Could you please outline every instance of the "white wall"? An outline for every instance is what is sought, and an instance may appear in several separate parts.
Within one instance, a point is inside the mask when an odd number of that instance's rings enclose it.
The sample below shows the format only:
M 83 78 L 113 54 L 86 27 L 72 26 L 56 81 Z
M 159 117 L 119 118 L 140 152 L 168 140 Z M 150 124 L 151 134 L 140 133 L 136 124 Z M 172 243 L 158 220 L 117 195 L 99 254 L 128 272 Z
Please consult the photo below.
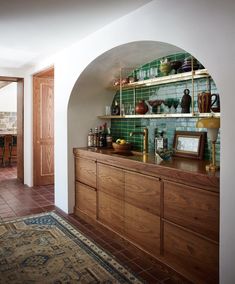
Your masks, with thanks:
M 14 82 L 2 88 L 0 88 L 0 112 L 16 112 L 17 110 L 17 83 Z
M 235 46 L 234 28 L 235 24 L 235 1 L 231 0 L 220 1 L 216 0 L 199 0 L 195 1 L 183 0 L 174 1 L 170 0 L 157 0 L 109 25 L 60 53 L 49 62 L 54 62 L 55 70 L 55 197 L 56 205 L 65 211 L 71 212 L 73 208 L 73 194 L 68 194 L 73 192 L 73 169 L 72 146 L 80 146 L 75 133 L 69 144 L 67 139 L 68 129 L 68 120 L 67 109 L 70 95 L 77 80 L 84 69 L 97 57 L 108 50 L 117 46 L 134 41 L 141 41 L 145 40 L 166 42 L 181 47 L 196 57 L 208 69 L 214 80 L 220 93 L 222 114 L 221 123 L 221 174 L 220 247 L 220 283 L 225 284 L 233 283 L 235 278 L 235 271 L 234 267 L 235 259 L 235 223 L 232 218 L 235 214 L 234 166 L 235 152 L 234 109 L 235 101 L 233 79 L 235 71 L 233 61 Z M 25 179 L 28 184 L 32 184 L 32 90 L 31 75 L 35 71 L 49 64 L 44 63 L 40 66 L 36 66 L 33 70 L 29 70 L 20 77 L 25 76 Z M 83 114 L 79 120 L 74 121 L 73 124 L 88 129 L 88 124 Z M 0 69 L 0 75 L 7 76 L 14 76 L 12 72 L 5 73 Z
M 71 212 L 73 208 L 73 199 L 68 197 L 68 191 L 73 191 L 73 177 L 72 170 L 73 160 L 71 152 L 71 147 L 76 139 L 68 145 L 64 138 L 68 133 L 66 112 L 69 96 L 77 79 L 88 64 L 101 54 L 116 46 L 130 42 L 148 40 L 166 42 L 181 47 L 196 57 L 209 71 L 215 81 L 221 96 L 222 115 L 221 128 L 221 146 L 221 232 L 220 236 L 221 244 L 220 257 L 221 283 L 233 283 L 235 276 L 234 268 L 235 258 L 235 249 L 233 236 L 235 236 L 235 224 L 232 220 L 232 216 L 235 215 L 234 206 L 235 199 L 233 162 L 235 155 L 234 141 L 235 137 L 233 125 L 234 118 L 233 109 L 235 102 L 233 82 L 234 66 L 231 62 L 233 57 L 235 40 L 234 33 L 234 15 L 235 9 L 234 2 L 228 0 L 223 2 L 210 0 L 204 1 L 192 1 L 184 0 L 174 1 L 167 0 L 163 1 L 155 1 L 133 13 L 106 27 L 63 52 L 55 63 L 56 76 L 55 89 L 57 98 L 55 106 L 56 176 L 56 205 L 65 210 Z M 82 124 L 87 130 L 86 118 L 83 114 L 78 121 L 74 121 L 74 125 Z

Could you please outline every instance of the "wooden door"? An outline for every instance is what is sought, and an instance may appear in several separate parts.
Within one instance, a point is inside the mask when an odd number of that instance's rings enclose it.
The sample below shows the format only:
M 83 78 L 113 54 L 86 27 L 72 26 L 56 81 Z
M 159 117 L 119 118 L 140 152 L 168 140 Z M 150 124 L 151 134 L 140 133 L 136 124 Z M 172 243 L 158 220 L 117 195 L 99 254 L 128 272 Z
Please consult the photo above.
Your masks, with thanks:
M 17 82 L 17 177 L 20 181 L 24 182 L 24 150 L 23 152 L 24 146 L 23 148 L 24 142 L 23 130 L 24 118 L 24 88 L 23 79 L 19 79 Z
M 33 125 L 34 127 L 34 185 L 41 185 L 54 184 L 54 80 L 52 79 L 38 77 L 34 77 L 34 88 L 33 105 L 34 113 L 33 115 L 34 121 Z

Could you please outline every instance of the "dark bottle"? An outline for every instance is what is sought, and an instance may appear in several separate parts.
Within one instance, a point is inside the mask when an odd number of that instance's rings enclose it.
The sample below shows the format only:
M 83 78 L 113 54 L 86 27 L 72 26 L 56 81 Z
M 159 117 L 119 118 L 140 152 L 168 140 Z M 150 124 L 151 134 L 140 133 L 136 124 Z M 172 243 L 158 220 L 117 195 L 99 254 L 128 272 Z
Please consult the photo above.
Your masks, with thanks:
M 100 147 L 104 147 L 104 133 L 101 125 L 99 130 L 98 137 L 98 146 Z
M 112 106 L 111 114 L 114 115 L 120 115 L 120 106 L 119 106 L 117 101 L 115 101 L 113 108 Z
M 190 93 L 189 89 L 185 89 L 184 92 L 184 94 L 181 101 L 181 105 L 182 109 L 181 113 L 190 113 L 191 100 L 191 96 L 188 94 Z
M 102 145 L 103 143 L 103 147 L 107 147 L 107 143 L 106 138 L 108 132 L 107 129 L 107 123 L 104 123 L 103 128 L 102 138 L 103 142 Z

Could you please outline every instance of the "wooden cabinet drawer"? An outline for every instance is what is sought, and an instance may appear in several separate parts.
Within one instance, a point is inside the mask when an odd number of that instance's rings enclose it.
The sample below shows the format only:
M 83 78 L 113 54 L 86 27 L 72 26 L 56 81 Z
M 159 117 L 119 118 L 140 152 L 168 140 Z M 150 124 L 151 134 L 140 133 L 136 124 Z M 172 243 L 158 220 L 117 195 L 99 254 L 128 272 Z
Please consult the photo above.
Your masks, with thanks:
M 75 208 L 80 210 L 84 213 L 95 219 L 96 219 L 96 195 L 96 191 L 92 188 L 81 183 L 77 182 L 76 183 L 75 202 Z
M 218 273 L 219 265 L 218 261 L 219 247 L 214 243 L 200 237 L 192 233 L 171 224 L 164 222 L 164 257 L 167 263 L 191 280 L 194 283 L 214 284 L 218 283 Z
M 156 256 L 160 256 L 160 217 L 136 207 L 129 204 L 125 202 L 125 235 L 132 241 L 147 251 Z
M 95 188 L 96 186 L 96 161 L 94 160 L 77 157 L 75 159 L 75 176 L 76 180 Z
M 108 194 L 113 196 L 122 200 L 124 199 L 124 171 L 121 169 L 110 166 L 104 165 L 99 163 L 97 164 L 98 182 L 98 190 L 101 191 L 108 193 Z
M 98 220 L 114 230 L 119 233 L 123 233 L 124 229 L 124 205 L 123 201 L 113 197 L 105 193 L 106 192 L 99 191 L 98 194 Z
M 178 224 L 204 235 L 214 240 L 218 241 L 219 231 L 219 194 L 210 192 L 192 187 L 165 181 L 164 184 L 164 218 Z
M 154 214 L 160 215 L 160 199 L 161 183 L 159 179 L 144 175 L 132 172 L 127 172 L 126 170 L 125 175 L 125 201 L 137 207 L 145 210 Z

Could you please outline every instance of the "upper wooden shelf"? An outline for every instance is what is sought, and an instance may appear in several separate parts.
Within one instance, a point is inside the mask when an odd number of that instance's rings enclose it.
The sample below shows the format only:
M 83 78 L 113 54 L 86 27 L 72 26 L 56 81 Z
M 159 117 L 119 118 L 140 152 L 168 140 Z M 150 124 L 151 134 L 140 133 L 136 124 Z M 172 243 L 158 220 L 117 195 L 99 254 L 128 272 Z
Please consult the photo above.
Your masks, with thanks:
M 194 79 L 198 79 L 203 78 L 210 77 L 209 73 L 208 73 L 207 69 L 201 69 L 199 70 L 198 70 L 187 72 L 176 74 L 174 74 L 162 77 L 158 77 L 140 81 L 135 82 L 126 84 L 121 86 L 117 86 L 113 87 L 117 90 L 122 89 L 138 88 L 139 87 L 157 85 L 171 83 L 189 80 Z
M 152 114 L 134 115 L 124 115 L 122 116 L 118 115 L 104 116 L 106 115 L 100 116 L 97 117 L 100 119 L 118 119 L 137 118 L 184 118 L 197 118 L 216 117 L 220 117 L 220 113 L 164 113 L 160 114 Z

